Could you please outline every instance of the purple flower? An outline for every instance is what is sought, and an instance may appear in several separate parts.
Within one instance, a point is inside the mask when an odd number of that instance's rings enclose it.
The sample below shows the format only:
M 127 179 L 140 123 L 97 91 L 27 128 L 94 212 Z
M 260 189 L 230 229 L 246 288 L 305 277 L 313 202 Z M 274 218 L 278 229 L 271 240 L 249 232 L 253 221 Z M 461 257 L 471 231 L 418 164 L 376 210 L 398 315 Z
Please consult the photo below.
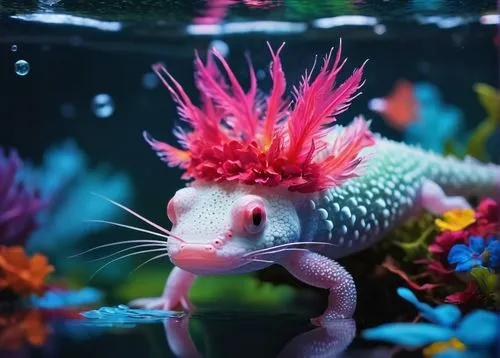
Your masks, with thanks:
M 468 272 L 473 268 L 479 266 L 487 267 L 493 269 L 498 269 L 500 266 L 500 241 L 492 236 L 485 242 L 484 238 L 475 236 L 472 236 L 469 241 L 469 245 L 459 244 L 454 245 L 451 249 L 448 256 L 448 262 L 451 264 L 457 264 L 455 270 L 457 272 Z
M 37 193 L 32 193 L 27 191 L 22 183 L 20 183 L 15 179 L 21 166 L 21 160 L 15 150 L 10 151 L 8 157 L 2 148 L 0 148 L 0 245 L 6 246 L 17 245 L 25 245 L 29 235 L 36 227 L 36 215 L 43 206 Z

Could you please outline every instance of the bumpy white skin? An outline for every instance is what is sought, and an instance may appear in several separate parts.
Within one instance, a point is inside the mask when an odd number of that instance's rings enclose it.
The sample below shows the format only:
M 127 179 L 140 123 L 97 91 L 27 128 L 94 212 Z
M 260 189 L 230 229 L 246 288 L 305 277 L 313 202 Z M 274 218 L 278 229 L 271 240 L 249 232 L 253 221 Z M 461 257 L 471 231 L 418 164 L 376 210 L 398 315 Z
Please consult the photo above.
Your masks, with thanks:
M 332 189 L 312 194 L 292 193 L 283 189 L 241 185 L 196 182 L 190 187 L 179 190 L 172 200 L 175 211 L 173 233 L 185 240 L 186 244 L 170 239 L 169 248 L 172 262 L 177 266 L 170 275 L 161 298 L 136 300 L 131 304 L 151 308 L 171 309 L 179 304 L 189 309 L 187 294 L 196 274 L 230 274 L 255 271 L 275 263 L 282 264 L 295 278 L 314 286 L 330 289 L 329 306 L 322 316 L 313 319 L 313 323 L 321 325 L 328 321 L 351 317 L 356 307 L 356 289 L 351 275 L 333 259 L 345 256 L 371 246 L 387 232 L 418 211 L 425 209 L 437 214 L 453 208 L 466 208 L 468 204 L 464 197 L 471 195 L 496 195 L 500 189 L 500 167 L 438 156 L 410 146 L 379 138 L 369 152 L 370 157 L 361 176 Z M 262 201 L 267 218 L 257 233 L 248 233 L 244 228 L 249 225 L 248 218 L 244 219 L 239 208 L 257 199 Z M 331 245 L 292 245 L 282 248 L 277 245 L 311 241 Z M 264 253 L 251 254 L 254 250 L 275 248 Z M 193 254 L 183 255 L 183 250 L 193 250 Z

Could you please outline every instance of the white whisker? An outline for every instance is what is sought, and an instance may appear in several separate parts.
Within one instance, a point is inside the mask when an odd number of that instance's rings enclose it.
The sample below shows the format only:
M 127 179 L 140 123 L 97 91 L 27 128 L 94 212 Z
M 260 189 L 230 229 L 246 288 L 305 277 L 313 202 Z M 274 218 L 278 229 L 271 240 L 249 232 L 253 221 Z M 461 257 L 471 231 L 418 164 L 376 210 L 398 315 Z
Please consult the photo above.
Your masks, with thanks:
M 104 220 L 99 220 L 92 219 L 88 220 L 84 220 L 85 222 L 102 223 L 108 224 L 137 231 L 161 237 L 168 239 L 171 237 L 166 235 L 165 235 L 155 232 L 137 227 L 123 224 Z
M 272 264 L 276 263 L 274 261 L 264 260 L 260 259 L 248 258 L 249 261 L 257 262 L 268 263 Z
M 161 249 L 157 249 L 145 250 L 124 255 L 115 259 L 114 259 L 102 266 L 95 272 L 93 274 L 89 279 L 90 282 L 97 274 L 98 273 L 106 267 L 113 263 L 117 261 L 128 257 L 146 253 L 156 252 L 160 251 L 164 251 L 167 249 L 162 248 Z
M 336 247 L 340 246 L 335 244 L 320 242 L 291 242 L 293 243 L 288 243 L 267 248 L 256 250 L 243 255 L 243 257 L 248 257 L 248 256 L 263 252 L 272 251 L 278 249 L 292 246 L 313 245 L 323 245 Z
M 85 254 L 99 249 L 102 248 L 119 245 L 122 245 L 130 243 L 154 243 L 159 245 L 166 245 L 166 241 L 154 240 L 128 240 L 126 241 L 114 242 L 112 243 L 100 245 L 74 255 L 67 257 L 70 258 L 74 258 Z
M 166 234 L 182 242 L 185 242 L 182 239 L 174 235 L 168 230 L 148 219 L 147 219 L 138 213 L 127 207 L 115 201 L 100 194 L 93 192 L 92 193 L 92 194 L 105 200 L 116 206 L 117 206 L 128 212 L 141 220 L 157 229 Z
M 137 245 L 123 249 L 113 253 L 106 256 L 101 257 L 94 259 L 88 261 L 90 262 L 94 262 L 98 261 L 111 257 L 115 256 L 121 253 L 133 250 L 138 248 L 145 247 L 158 247 L 163 246 L 166 250 L 166 245 L 162 244 L 163 245 L 157 244 L 140 244 L 142 245 Z
M 169 253 L 165 253 L 156 256 L 150 259 L 149 259 L 138 266 L 131 272 L 130 273 L 129 275 L 133 274 L 136 271 L 147 264 L 148 263 L 157 259 L 159 259 L 163 257 L 169 256 Z
M 269 251 L 257 253 L 251 256 L 258 255 L 275 254 L 288 251 L 309 251 L 309 250 L 301 248 L 282 248 L 284 249 L 280 249 L 273 251 Z

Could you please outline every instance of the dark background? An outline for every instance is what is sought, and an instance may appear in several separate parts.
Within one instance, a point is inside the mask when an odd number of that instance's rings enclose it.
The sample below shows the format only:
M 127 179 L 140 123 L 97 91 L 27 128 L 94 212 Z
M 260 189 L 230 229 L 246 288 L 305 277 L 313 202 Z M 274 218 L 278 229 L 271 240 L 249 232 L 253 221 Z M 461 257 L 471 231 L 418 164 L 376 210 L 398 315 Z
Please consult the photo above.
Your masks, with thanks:
M 192 79 L 194 48 L 204 54 L 211 38 L 156 41 L 149 51 L 146 45 L 134 50 L 147 39 L 130 37 L 123 33 L 99 34 L 92 30 L 80 30 L 68 27 L 19 23 L 8 20 L 2 23 L 2 39 L 0 43 L 0 139 L 1 146 L 17 148 L 22 157 L 39 162 L 48 146 L 69 137 L 73 137 L 89 156 L 92 163 L 107 162 L 117 169 L 126 171 L 132 178 L 138 199 L 134 206 L 149 217 L 164 219 L 163 209 L 174 191 L 181 187 L 180 170 L 168 168 L 156 157 L 143 140 L 141 133 L 145 128 L 158 139 L 174 143 L 171 131 L 177 119 L 175 108 L 167 90 L 160 84 L 151 91 L 142 86 L 142 77 L 156 61 L 163 61 L 196 102 L 197 98 Z M 251 53 L 255 68 L 267 70 L 270 57 L 264 42 L 268 40 L 277 48 L 283 40 L 287 42 L 282 57 L 288 87 L 297 83 L 304 69 L 312 65 L 315 54 L 323 55 L 332 46 L 336 46 L 341 35 L 344 39 L 343 54 L 350 59 L 342 75 L 348 75 L 366 59 L 370 60 L 366 68 L 363 95 L 356 99 L 350 109 L 339 117 L 339 123 L 348 123 L 355 115 L 362 114 L 373 119 L 372 129 L 399 140 L 401 135 L 387 126 L 381 118 L 367 108 L 368 99 L 386 95 L 399 77 L 414 81 L 428 81 L 440 87 L 444 102 L 457 106 L 463 111 L 469 130 L 486 116 L 472 89 L 473 83 L 482 82 L 498 87 L 497 49 L 493 44 L 496 27 L 475 25 L 448 31 L 435 29 L 424 36 L 415 27 L 401 28 L 388 26 L 387 36 L 371 36 L 367 38 L 351 38 L 354 34 L 346 29 L 331 34 L 328 38 L 306 39 L 296 36 L 234 36 L 223 39 L 230 47 L 228 61 L 245 86 L 248 79 L 244 53 Z M 107 93 L 114 99 L 115 111 L 110 118 L 97 118 L 91 110 L 92 97 L 100 93 Z M 19 58 L 30 62 L 30 73 L 25 76 L 15 75 L 14 64 Z M 74 118 L 66 118 L 60 113 L 63 103 L 73 104 L 75 111 Z M 261 81 L 261 88 L 266 92 L 271 83 L 268 76 Z M 402 31 L 411 31 L 407 37 L 396 36 Z M 19 47 L 15 53 L 9 49 L 14 42 Z
M 109 1 L 62 2 L 59 9 L 82 16 L 124 21 L 124 31 L 113 33 L 68 26 L 40 24 L 13 20 L 9 16 L 15 13 L 39 10 L 34 1 L 0 1 L 0 147 L 17 149 L 23 157 L 40 164 L 44 150 L 65 138 L 73 138 L 88 155 L 92 166 L 102 162 L 111 164 L 116 171 L 126 171 L 132 179 L 136 198 L 133 208 L 162 225 L 169 225 L 164 212 L 168 199 L 182 186 L 180 170 L 169 168 L 159 160 L 144 141 L 141 134 L 145 128 L 158 139 L 174 143 L 171 131 L 177 120 L 175 108 L 167 90 L 160 84 L 151 90 L 144 88 L 141 81 L 153 63 L 162 60 L 196 103 L 197 98 L 192 81 L 194 48 L 204 52 L 214 36 L 188 37 L 181 30 L 205 4 L 196 2 L 152 1 L 123 2 Z M 474 23 L 449 29 L 440 29 L 433 25 L 419 26 L 397 7 L 408 7 L 411 2 L 366 1 L 362 13 L 382 17 L 388 31 L 382 36 L 375 35 L 371 27 L 344 27 L 295 35 L 245 35 L 218 37 L 230 46 L 229 63 L 245 86 L 249 80 L 244 53 L 250 52 L 255 69 L 266 69 L 270 58 L 265 42 L 270 41 L 274 48 L 287 41 L 282 57 L 288 88 L 297 83 L 304 70 L 312 65 L 315 53 L 322 56 L 343 37 L 344 55 L 350 58 L 342 76 L 348 75 L 366 59 L 370 60 L 366 68 L 363 95 L 357 98 L 350 109 L 339 117 L 339 123 L 345 124 L 360 113 L 373 120 L 372 129 L 394 139 L 401 139 L 401 134 L 389 128 L 381 118 L 366 108 L 370 98 L 387 95 L 397 79 L 430 82 L 438 86 L 445 102 L 461 109 L 470 130 L 486 116 L 471 86 L 480 81 L 499 88 L 498 49 L 493 42 L 498 28 Z M 243 318 L 223 321 L 200 319 L 198 324 L 205 325 L 212 356 L 271 356 L 298 333 L 310 329 L 306 318 L 258 317 L 254 320 Z M 169 356 L 161 325 L 155 325 L 132 331 L 125 336 L 106 335 L 89 342 L 76 343 L 56 336 L 51 348 L 62 356 Z M 389 320 L 389 313 L 398 306 L 413 311 L 386 288 L 358 277 L 360 300 L 357 315 L 358 328 Z M 251 12 L 239 5 L 230 15 L 235 19 L 242 17 L 307 20 L 307 16 L 331 16 L 336 15 L 320 9 L 307 15 L 275 10 Z M 494 7 L 494 1 L 442 1 L 443 13 L 464 16 L 471 12 L 474 16 Z M 97 118 L 91 109 L 92 98 L 100 93 L 108 93 L 114 100 L 115 112 L 110 118 Z M 18 59 L 29 61 L 31 69 L 27 76 L 17 76 L 13 66 Z M 68 102 L 74 107 L 75 115 L 69 119 L 61 114 L 61 106 Z M 269 90 L 270 82 L 268 76 L 261 81 L 263 91 Z M 10 51 L 13 44 L 17 44 L 17 52 Z M 353 346 L 367 345 L 358 341 Z

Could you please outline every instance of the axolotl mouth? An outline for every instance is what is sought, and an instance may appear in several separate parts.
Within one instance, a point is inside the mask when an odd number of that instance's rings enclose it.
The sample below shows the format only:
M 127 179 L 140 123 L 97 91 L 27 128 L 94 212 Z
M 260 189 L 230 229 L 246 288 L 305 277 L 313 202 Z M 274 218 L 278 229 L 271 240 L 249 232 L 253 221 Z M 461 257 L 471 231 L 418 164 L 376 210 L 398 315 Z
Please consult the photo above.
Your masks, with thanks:
M 189 272 L 200 274 L 207 274 L 228 271 L 237 267 L 241 266 L 243 260 L 237 256 L 221 255 L 218 248 L 211 244 L 201 243 L 180 243 L 182 244 L 172 245 L 169 249 L 171 262 L 175 265 Z

